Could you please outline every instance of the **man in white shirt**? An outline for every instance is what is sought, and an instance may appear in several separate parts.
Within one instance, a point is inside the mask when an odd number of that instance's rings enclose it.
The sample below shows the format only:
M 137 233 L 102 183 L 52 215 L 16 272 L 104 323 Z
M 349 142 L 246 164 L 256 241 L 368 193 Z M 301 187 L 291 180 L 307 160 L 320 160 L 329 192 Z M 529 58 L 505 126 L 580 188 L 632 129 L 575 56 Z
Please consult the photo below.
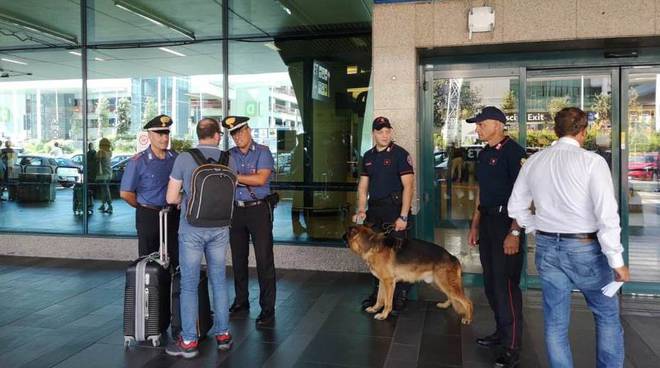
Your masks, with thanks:
M 597 338 L 597 367 L 623 367 L 624 357 L 623 329 L 620 322 L 618 298 L 604 296 L 600 289 L 614 280 L 629 281 L 629 272 L 623 261 L 618 211 L 610 171 L 606 162 L 601 156 L 580 148 L 585 140 L 588 123 L 586 112 L 572 107 L 563 109 L 555 115 L 555 132 L 560 139 L 552 146 L 531 156 L 523 166 L 517 179 L 508 204 L 508 212 L 527 233 L 536 231 L 536 265 L 542 284 L 544 307 L 545 340 L 551 367 L 573 367 L 573 362 L 568 338 L 571 304 L 571 291 L 576 288 L 582 292 L 595 318 Z M 534 201 L 535 215 L 531 213 L 530 206 Z

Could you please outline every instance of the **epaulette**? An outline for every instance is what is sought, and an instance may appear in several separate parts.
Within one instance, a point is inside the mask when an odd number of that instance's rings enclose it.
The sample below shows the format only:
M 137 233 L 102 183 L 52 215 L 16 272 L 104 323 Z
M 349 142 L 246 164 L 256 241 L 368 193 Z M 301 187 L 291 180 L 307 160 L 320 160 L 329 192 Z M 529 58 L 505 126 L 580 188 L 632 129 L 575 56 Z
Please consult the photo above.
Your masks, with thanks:
M 140 158 L 144 153 L 144 151 L 142 151 L 137 153 L 131 157 L 131 160 L 136 160 Z

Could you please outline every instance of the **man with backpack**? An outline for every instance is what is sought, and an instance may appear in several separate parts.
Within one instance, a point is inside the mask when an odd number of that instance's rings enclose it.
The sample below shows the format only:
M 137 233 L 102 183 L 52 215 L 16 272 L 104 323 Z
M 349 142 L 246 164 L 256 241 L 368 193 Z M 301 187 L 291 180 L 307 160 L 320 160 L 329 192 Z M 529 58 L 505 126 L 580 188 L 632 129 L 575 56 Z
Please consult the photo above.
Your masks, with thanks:
M 214 322 L 210 333 L 215 336 L 218 349 L 227 350 L 231 348 L 232 340 L 228 323 L 228 296 L 225 275 L 225 259 L 226 249 L 229 243 L 229 226 L 231 222 L 232 207 L 236 177 L 227 166 L 228 155 L 218 148 L 222 133 L 218 121 L 211 118 L 204 118 L 198 122 L 196 130 L 199 143 L 195 149 L 180 154 L 175 161 L 170 177 L 167 193 L 167 203 L 181 205 L 182 214 L 179 227 L 179 259 L 181 275 L 181 290 L 180 299 L 182 326 L 183 330 L 178 340 L 169 345 L 166 350 L 167 354 L 191 359 L 199 354 L 197 329 L 198 311 L 198 292 L 202 255 L 206 257 L 209 279 L 213 297 Z

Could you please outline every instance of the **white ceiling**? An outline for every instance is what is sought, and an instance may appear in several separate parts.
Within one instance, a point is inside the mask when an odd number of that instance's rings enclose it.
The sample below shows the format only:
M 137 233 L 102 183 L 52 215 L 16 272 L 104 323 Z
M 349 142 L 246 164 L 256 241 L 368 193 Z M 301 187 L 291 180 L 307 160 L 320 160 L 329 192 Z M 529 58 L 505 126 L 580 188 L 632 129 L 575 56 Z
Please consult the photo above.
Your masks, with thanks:
M 335 24 L 339 26 L 347 24 L 368 24 L 371 20 L 371 0 L 230 0 L 230 35 L 265 35 Z M 89 51 L 88 78 L 129 78 L 163 76 L 183 76 L 207 74 L 222 74 L 221 41 L 209 41 L 179 46 L 166 46 L 187 56 L 181 57 L 153 48 L 98 49 Z M 0 60 L 0 67 L 12 75 L 6 81 L 69 79 L 81 79 L 81 57 L 71 54 L 69 49 L 53 48 L 41 50 L 1 51 L 8 48 L 43 46 L 43 42 L 63 44 L 40 35 L 40 43 L 0 34 L 0 53 L 0 57 L 25 63 L 21 65 Z M 114 6 L 113 0 L 88 0 L 88 35 L 90 44 L 151 41 L 182 41 L 181 35 Z M 221 0 L 167 0 L 147 1 L 126 0 L 145 8 L 149 6 L 151 12 L 195 33 L 197 38 L 221 38 Z M 0 0 L 0 14 L 7 14 L 80 39 L 80 0 Z M 287 70 L 278 52 L 265 46 L 265 42 L 248 42 L 230 41 L 229 64 L 230 75 L 237 74 L 282 72 Z M 12 31 L 10 26 L 0 23 L 0 30 L 4 33 Z M 323 58 L 325 49 L 314 50 Z M 310 48 L 318 49 L 317 43 L 309 43 Z M 13 72 L 33 74 L 14 76 Z M 288 15 L 283 6 L 291 11 L 293 15 Z

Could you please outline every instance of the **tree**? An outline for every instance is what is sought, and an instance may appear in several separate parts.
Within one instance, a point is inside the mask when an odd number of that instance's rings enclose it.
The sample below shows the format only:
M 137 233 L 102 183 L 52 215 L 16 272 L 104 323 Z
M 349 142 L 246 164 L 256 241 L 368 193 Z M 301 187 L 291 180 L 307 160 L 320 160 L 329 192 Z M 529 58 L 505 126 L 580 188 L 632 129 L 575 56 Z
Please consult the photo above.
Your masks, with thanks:
M 596 118 L 595 125 L 599 128 L 607 128 L 611 127 L 610 115 L 611 107 L 611 103 L 612 99 L 610 94 L 601 93 L 601 94 L 595 96 L 595 100 L 592 106 L 591 105 L 591 110 L 595 112 L 597 116 Z
M 546 122 L 553 125 L 554 118 L 557 113 L 564 108 L 569 106 L 570 100 L 570 96 L 565 96 L 561 97 L 555 97 L 551 98 L 548 104 L 547 110 L 550 115 L 550 121 Z
M 445 124 L 446 113 L 448 106 L 448 97 L 450 85 L 450 79 L 439 79 L 433 81 L 434 126 L 437 128 L 442 128 Z M 465 119 L 474 115 L 476 111 L 482 107 L 481 102 L 481 97 L 479 91 L 471 88 L 469 83 L 463 82 L 461 86 L 460 95 L 460 119 Z
M 149 121 L 155 117 L 157 115 L 158 111 L 155 99 L 151 96 L 147 96 L 145 100 L 144 105 L 142 119 L 142 125 L 144 125 Z
M 504 96 L 503 99 L 501 107 L 502 107 L 503 112 L 507 113 L 511 113 L 515 112 L 517 103 L 517 98 L 515 93 L 513 90 L 509 90 Z
M 126 97 L 123 97 L 119 99 L 117 107 L 117 117 L 118 121 L 117 128 L 117 134 L 122 135 L 128 133 L 131 123 L 130 117 L 131 113 L 131 103 L 130 99 Z
M 103 96 L 98 99 L 96 107 L 95 112 L 97 116 L 97 125 L 99 136 L 101 135 L 102 128 L 109 127 L 109 117 L 110 113 L 109 104 L 109 100 Z

